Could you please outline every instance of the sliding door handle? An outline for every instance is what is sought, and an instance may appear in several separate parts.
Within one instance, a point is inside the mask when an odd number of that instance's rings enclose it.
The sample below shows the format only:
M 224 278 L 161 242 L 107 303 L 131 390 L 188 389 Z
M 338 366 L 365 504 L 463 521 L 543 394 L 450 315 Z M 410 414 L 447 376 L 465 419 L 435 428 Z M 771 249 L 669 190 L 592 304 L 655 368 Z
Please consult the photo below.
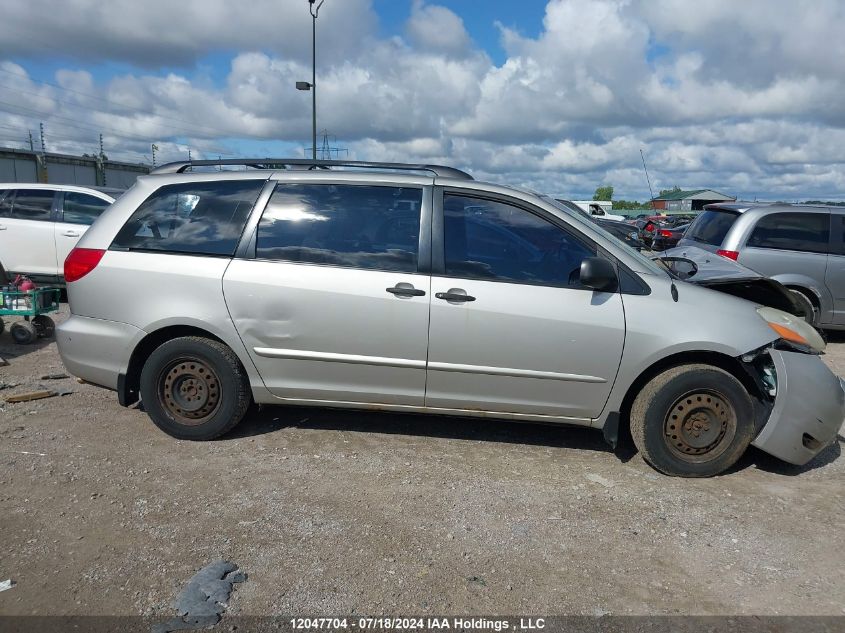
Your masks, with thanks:
M 435 294 L 435 298 L 451 302 L 468 302 L 475 301 L 476 298 L 465 293 L 454 292 L 454 288 L 448 292 L 439 292 Z

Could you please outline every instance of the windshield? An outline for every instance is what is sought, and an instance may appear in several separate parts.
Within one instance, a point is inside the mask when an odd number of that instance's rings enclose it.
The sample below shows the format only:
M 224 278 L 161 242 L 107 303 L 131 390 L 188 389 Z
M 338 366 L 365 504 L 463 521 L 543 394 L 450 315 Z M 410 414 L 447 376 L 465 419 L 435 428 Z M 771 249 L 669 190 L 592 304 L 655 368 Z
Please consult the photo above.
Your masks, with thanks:
M 728 232 L 739 214 L 733 210 L 709 209 L 702 212 L 690 225 L 684 237 L 694 241 L 715 246 L 721 246 Z
M 611 239 L 621 243 L 627 249 L 626 253 L 642 264 L 645 270 L 657 274 L 666 274 L 666 268 L 659 265 L 635 249 L 628 246 L 611 233 L 602 227 L 588 215 L 582 212 L 573 211 L 569 206 L 550 197 L 542 195 L 541 198 L 567 214 L 567 216 L 573 219 L 580 224 L 585 225 Z M 632 226 L 632 231 L 635 230 Z

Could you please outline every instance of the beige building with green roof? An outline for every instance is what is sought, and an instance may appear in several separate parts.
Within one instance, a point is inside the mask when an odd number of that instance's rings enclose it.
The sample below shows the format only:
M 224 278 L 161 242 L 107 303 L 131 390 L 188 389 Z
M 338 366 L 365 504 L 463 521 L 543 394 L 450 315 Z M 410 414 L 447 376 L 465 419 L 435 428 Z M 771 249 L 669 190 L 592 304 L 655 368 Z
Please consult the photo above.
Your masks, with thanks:
M 669 214 L 676 213 L 683 213 L 699 211 L 703 209 L 704 205 L 718 202 L 735 201 L 737 197 L 732 197 L 713 190 L 705 189 L 699 189 L 697 190 L 686 190 L 676 191 L 656 197 L 652 201 L 654 209 L 661 210 Z

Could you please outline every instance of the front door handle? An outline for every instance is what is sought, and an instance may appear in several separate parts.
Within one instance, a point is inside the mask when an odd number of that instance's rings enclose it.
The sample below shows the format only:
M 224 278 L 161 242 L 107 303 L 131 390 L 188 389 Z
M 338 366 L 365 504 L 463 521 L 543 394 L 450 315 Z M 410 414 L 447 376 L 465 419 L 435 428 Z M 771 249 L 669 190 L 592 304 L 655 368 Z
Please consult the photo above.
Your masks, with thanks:
M 439 292 L 434 295 L 438 299 L 445 300 L 451 302 L 468 302 L 475 301 L 476 298 L 465 293 L 464 291 L 456 292 L 457 289 L 451 289 L 447 292 Z
M 417 289 L 408 283 L 400 283 L 393 287 L 386 288 L 386 291 L 397 296 L 408 297 L 419 296 L 423 296 L 427 293 L 421 289 Z
M 79 237 L 80 233 L 76 231 L 70 230 L 66 231 L 62 233 L 63 236 L 72 237 Z

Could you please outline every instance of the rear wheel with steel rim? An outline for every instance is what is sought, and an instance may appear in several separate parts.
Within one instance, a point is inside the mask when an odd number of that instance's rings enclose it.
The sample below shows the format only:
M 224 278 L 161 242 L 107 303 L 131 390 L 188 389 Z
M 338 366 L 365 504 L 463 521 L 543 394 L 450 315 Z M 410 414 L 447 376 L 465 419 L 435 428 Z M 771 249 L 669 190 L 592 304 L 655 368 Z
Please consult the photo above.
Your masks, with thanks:
M 240 422 L 250 404 L 251 398 L 248 380 L 235 354 L 226 346 L 218 341 L 197 337 L 181 337 L 165 342 L 150 355 L 143 367 L 140 382 L 140 391 L 145 410 L 156 425 L 169 434 L 180 439 L 206 440 L 215 438 L 227 432 Z
M 641 390 L 631 408 L 630 427 L 633 440 L 647 462 L 660 471 L 671 475 L 691 477 L 711 476 L 722 472 L 734 464 L 745 451 L 753 438 L 755 430 L 753 407 L 751 398 L 742 383 L 726 371 L 710 365 L 684 365 L 667 370 L 655 377 Z

